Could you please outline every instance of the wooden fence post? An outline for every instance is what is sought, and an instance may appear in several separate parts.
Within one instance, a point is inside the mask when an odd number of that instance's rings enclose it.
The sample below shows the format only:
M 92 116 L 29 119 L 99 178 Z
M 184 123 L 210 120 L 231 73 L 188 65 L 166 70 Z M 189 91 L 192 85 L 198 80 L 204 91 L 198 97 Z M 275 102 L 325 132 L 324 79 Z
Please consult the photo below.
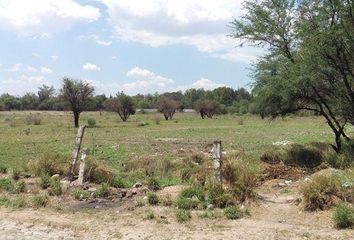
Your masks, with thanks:
M 87 126 L 83 125 L 78 130 L 72 154 L 72 164 L 70 169 L 68 173 L 68 177 L 71 181 L 73 179 L 76 164 L 79 154 L 83 137 L 84 136 L 84 132 L 86 127 Z
M 222 162 L 222 150 L 221 141 L 214 141 L 213 144 L 212 154 L 213 162 L 214 176 L 217 181 L 222 182 L 222 168 L 221 170 Z
M 79 171 L 78 184 L 81 185 L 83 184 L 84 180 L 85 161 L 86 156 L 89 154 L 89 150 L 86 148 L 84 148 L 81 155 L 80 162 Z

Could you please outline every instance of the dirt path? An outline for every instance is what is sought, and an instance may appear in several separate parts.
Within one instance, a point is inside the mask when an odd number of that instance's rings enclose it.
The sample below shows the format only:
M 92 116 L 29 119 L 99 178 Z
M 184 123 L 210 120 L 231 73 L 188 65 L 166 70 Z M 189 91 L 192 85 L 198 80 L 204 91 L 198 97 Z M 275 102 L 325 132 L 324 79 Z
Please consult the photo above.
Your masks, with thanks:
M 54 212 L 50 210 L 25 210 L 11 211 L 7 209 L 0 209 L 0 239 L 122 239 L 244 239 L 251 240 L 302 239 L 341 240 L 354 239 L 354 230 L 338 230 L 334 229 L 330 219 L 331 212 L 308 213 L 301 210 L 301 206 L 296 205 L 297 194 L 294 190 L 296 186 L 290 188 L 290 192 L 285 193 L 280 189 L 273 189 L 270 184 L 270 188 L 263 188 L 258 192 L 264 198 L 262 202 L 256 206 L 251 207 L 252 216 L 238 220 L 227 220 L 223 218 L 210 219 L 202 219 L 197 216 L 197 212 L 193 213 L 192 220 L 186 224 L 180 224 L 176 222 L 173 209 L 164 207 L 139 207 L 132 211 L 119 207 L 103 210 L 96 210 L 85 212 L 81 211 L 76 213 L 68 212 Z M 156 217 L 152 220 L 143 220 L 144 216 L 148 210 L 152 210 Z

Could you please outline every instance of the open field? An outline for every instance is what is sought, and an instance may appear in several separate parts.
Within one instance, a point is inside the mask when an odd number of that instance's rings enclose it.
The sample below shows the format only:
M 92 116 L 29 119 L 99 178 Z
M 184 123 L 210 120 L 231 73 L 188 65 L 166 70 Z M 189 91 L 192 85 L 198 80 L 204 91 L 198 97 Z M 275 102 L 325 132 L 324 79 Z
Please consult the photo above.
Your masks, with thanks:
M 86 119 L 93 116 L 97 122 L 97 126 L 86 130 L 84 141 L 84 146 L 92 149 L 96 146 L 118 149 L 117 157 L 130 159 L 137 155 L 153 155 L 158 159 L 163 157 L 172 158 L 176 155 L 176 151 L 182 148 L 186 150 L 190 149 L 203 150 L 209 144 L 218 139 L 223 141 L 223 146 L 225 151 L 235 150 L 242 151 L 252 158 L 258 159 L 260 154 L 271 147 L 273 142 L 286 140 L 300 144 L 316 141 L 329 143 L 333 141 L 332 134 L 329 128 L 322 118 L 310 117 L 295 117 L 272 120 L 263 120 L 256 116 L 235 116 L 229 115 L 219 116 L 213 119 L 201 119 L 196 113 L 177 113 L 172 121 L 162 120 L 162 114 L 138 114 L 133 116 L 125 123 L 120 120 L 116 114 L 102 112 L 102 116 L 97 112 L 82 113 L 81 124 L 87 124 Z M 20 166 L 37 157 L 42 153 L 50 151 L 58 151 L 70 154 L 77 130 L 73 127 L 72 116 L 70 112 L 0 112 L 0 163 L 4 163 L 10 167 Z M 26 116 L 39 114 L 42 120 L 40 125 L 26 125 Z M 160 125 L 155 123 L 156 118 L 160 119 Z M 140 126 L 147 122 L 147 126 Z M 113 159 L 114 162 L 120 159 Z

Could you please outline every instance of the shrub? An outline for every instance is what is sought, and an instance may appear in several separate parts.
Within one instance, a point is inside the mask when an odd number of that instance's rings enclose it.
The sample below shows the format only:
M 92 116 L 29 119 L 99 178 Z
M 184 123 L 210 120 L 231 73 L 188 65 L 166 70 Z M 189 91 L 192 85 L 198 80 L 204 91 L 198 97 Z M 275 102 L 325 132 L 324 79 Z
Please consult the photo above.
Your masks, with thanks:
M 146 220 L 150 220 L 155 219 L 155 217 L 154 212 L 153 212 L 150 210 L 148 211 L 147 212 L 143 219 Z
M 39 180 L 39 184 L 42 189 L 46 189 L 50 186 L 50 182 L 51 178 L 49 175 L 45 174 L 41 176 Z
M 79 189 L 75 190 L 72 194 L 72 195 L 74 198 L 74 199 L 82 201 L 83 200 L 85 200 L 89 198 L 90 197 L 90 193 L 81 189 Z
M 156 125 L 159 125 L 161 120 L 162 119 L 158 116 L 154 116 L 154 121 Z
M 85 175 L 85 180 L 91 182 L 100 184 L 101 183 L 111 183 L 115 176 L 115 175 L 112 169 L 106 165 L 103 164 L 89 157 L 87 160 L 85 170 L 84 177 Z
M 227 219 L 231 219 L 233 220 L 238 219 L 243 217 L 244 215 L 243 211 L 238 207 L 237 206 L 234 206 L 226 208 L 225 207 L 224 214 L 225 215 Z
M 177 222 L 182 223 L 188 222 L 191 218 L 191 214 L 190 211 L 186 210 L 180 210 L 180 209 L 176 211 L 176 216 Z
M 16 189 L 14 181 L 12 179 L 4 178 L 0 178 L 0 191 L 4 191 L 12 193 L 15 193 L 16 191 Z
M 120 177 L 115 176 L 110 183 L 110 186 L 117 188 L 129 188 L 129 183 L 122 178 Z
M 62 189 L 62 185 L 60 181 L 60 179 L 56 178 L 52 178 L 50 182 L 49 194 L 51 195 L 55 195 L 58 196 L 62 194 L 63 193 Z
M 198 206 L 199 201 L 194 199 L 182 197 L 179 197 L 176 201 L 176 207 L 179 209 L 188 210 L 192 209 L 196 209 Z
M 213 182 L 208 184 L 207 189 L 209 202 L 220 208 L 224 208 L 230 205 L 233 205 L 232 198 L 232 196 L 226 193 L 223 188 L 222 184 Z
M 15 168 L 13 168 L 12 170 L 11 168 L 10 174 L 12 179 L 17 180 L 20 178 L 21 171 L 19 169 Z
M 152 192 L 149 192 L 147 195 L 147 199 L 149 204 L 152 205 L 158 205 L 159 201 L 159 199 L 156 193 Z
M 173 202 L 170 194 L 168 194 L 164 197 L 163 197 L 161 201 L 163 206 L 172 206 L 173 204 Z
M 90 117 L 90 118 L 87 119 L 87 123 L 90 128 L 92 128 L 96 126 L 96 122 L 95 118 Z
M 109 195 L 109 185 L 106 183 L 104 183 L 100 185 L 98 189 L 97 189 L 95 193 L 97 197 L 108 197 Z
M 336 207 L 333 214 L 333 219 L 337 228 L 349 228 L 353 226 L 354 226 L 354 207 L 346 203 L 341 203 L 336 206 Z
M 33 118 L 33 124 L 36 125 L 41 125 L 42 121 L 41 117 L 39 115 L 35 115 Z
M 24 198 L 21 196 L 19 196 L 15 198 L 10 201 L 9 205 L 14 208 L 21 208 L 26 206 L 26 202 Z
M 225 179 L 231 187 L 233 197 L 240 202 L 244 201 L 255 196 L 254 192 L 254 188 L 256 187 L 262 171 L 262 166 L 260 162 L 246 159 L 242 159 L 236 155 L 229 155 L 225 160 L 223 166 L 223 170 Z
M 284 160 L 284 163 L 288 165 L 296 166 L 308 168 L 314 168 L 318 166 L 322 163 L 323 159 L 323 157 L 320 151 L 316 149 L 307 147 L 300 145 L 296 144 L 289 147 L 291 148 L 287 150 L 287 153 Z
M 0 174 L 6 174 L 7 172 L 7 167 L 3 165 L 0 165 Z
M 341 169 L 345 169 L 354 166 L 354 141 L 352 140 L 347 140 L 349 141 L 344 141 L 342 144 L 342 150 L 340 154 L 333 152 L 329 152 L 325 157 L 325 162 L 332 167 Z
M 15 192 L 18 193 L 24 192 L 25 188 L 25 183 L 22 179 L 21 181 L 18 181 L 15 185 Z
M 276 151 L 267 151 L 261 155 L 260 160 L 263 162 L 270 164 L 277 164 L 283 161 L 283 157 L 281 153 Z
M 153 191 L 157 191 L 157 190 L 161 189 L 160 183 L 159 182 L 156 178 L 152 177 L 151 176 L 148 180 L 148 184 L 147 185 L 149 189 Z
M 45 153 L 35 160 L 34 161 L 30 161 L 28 165 L 29 170 L 35 174 L 37 176 L 48 175 L 53 176 L 51 175 L 58 174 L 63 175 L 68 168 L 69 170 L 70 164 L 68 161 L 69 158 L 67 156 L 57 153 Z
M 313 211 L 318 209 L 322 210 L 327 209 L 333 205 L 333 197 L 338 195 L 338 184 L 337 180 L 333 176 L 319 175 L 315 175 L 310 181 L 304 184 L 300 190 L 303 196 L 305 205 L 305 209 L 308 210 Z
M 202 188 L 198 187 L 190 187 L 183 189 L 180 195 L 181 197 L 186 198 L 191 198 L 195 197 L 198 198 L 199 201 L 204 201 L 205 199 L 205 194 Z
M 44 195 L 36 195 L 32 197 L 32 202 L 33 206 L 37 208 L 41 207 L 45 207 L 48 203 L 49 201 L 48 196 Z

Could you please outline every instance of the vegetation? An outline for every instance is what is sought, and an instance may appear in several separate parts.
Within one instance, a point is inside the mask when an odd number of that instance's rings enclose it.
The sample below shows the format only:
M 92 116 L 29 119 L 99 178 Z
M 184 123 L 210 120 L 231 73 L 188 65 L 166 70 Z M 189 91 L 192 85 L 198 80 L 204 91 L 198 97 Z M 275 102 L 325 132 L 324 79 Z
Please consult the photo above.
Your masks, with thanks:
M 33 206 L 37 208 L 44 207 L 48 204 L 49 200 L 48 196 L 46 195 L 36 195 L 32 197 L 32 202 Z
M 235 220 L 243 217 L 244 215 L 243 211 L 241 211 L 241 209 L 236 206 L 231 206 L 233 207 L 229 207 L 224 209 L 224 213 L 227 219 L 230 219 Z
M 349 228 L 354 226 L 354 207 L 346 203 L 339 203 L 334 210 L 333 217 L 333 219 L 337 228 Z
M 70 106 L 74 116 L 74 124 L 77 129 L 79 126 L 79 118 L 82 111 L 86 110 L 89 99 L 93 95 L 94 89 L 89 83 L 85 82 L 82 80 L 75 80 L 67 78 L 63 78 L 63 85 L 61 90 L 60 91 L 63 98 L 70 103 Z
M 109 185 L 106 183 L 102 183 L 104 184 L 101 184 L 98 188 L 95 193 L 97 197 L 108 197 L 110 192 L 109 191 Z
M 130 115 L 134 115 L 136 111 L 135 104 L 133 101 L 132 97 L 128 96 L 123 93 L 119 93 L 116 98 L 113 98 L 107 99 L 104 103 L 105 108 L 107 111 L 116 112 L 120 117 L 123 122 L 126 122 Z
M 255 67 L 253 95 L 257 96 L 256 102 L 261 115 L 275 117 L 279 115 L 283 116 L 287 114 L 302 111 L 307 111 L 323 117 L 334 134 L 335 138 L 334 150 L 341 153 L 342 139 L 350 139 L 345 126 L 354 123 L 354 57 L 354 33 L 352 1 L 310 1 L 266 0 L 262 1 L 248 0 L 244 2 L 245 14 L 239 20 L 235 19 L 232 23 L 233 29 L 233 36 L 253 45 L 263 46 L 268 49 L 268 54 L 259 60 Z
M 148 203 L 151 205 L 158 205 L 159 201 L 159 199 L 156 193 L 152 192 L 148 192 L 147 197 Z
M 171 120 L 176 111 L 178 107 L 178 103 L 175 100 L 166 98 L 167 97 L 161 97 L 158 104 L 158 108 L 159 112 L 163 113 L 165 120 Z
M 190 221 L 191 217 L 191 215 L 190 211 L 187 210 L 183 210 L 180 209 L 176 210 L 176 218 L 178 223 L 185 223 L 189 221 Z

